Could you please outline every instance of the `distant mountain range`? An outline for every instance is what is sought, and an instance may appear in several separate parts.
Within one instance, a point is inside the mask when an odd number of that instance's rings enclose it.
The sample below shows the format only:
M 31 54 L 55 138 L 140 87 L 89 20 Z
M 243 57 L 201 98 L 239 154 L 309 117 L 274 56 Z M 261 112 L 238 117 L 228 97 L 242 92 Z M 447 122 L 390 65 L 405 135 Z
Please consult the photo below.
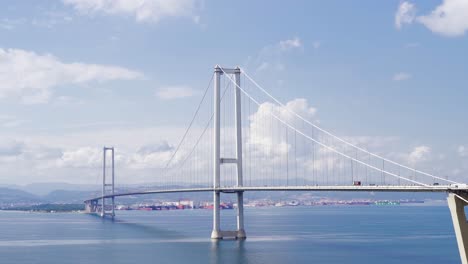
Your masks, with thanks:
M 27 204 L 50 203 L 82 203 L 85 199 L 90 197 L 95 196 L 96 192 L 92 191 L 82 191 L 60 190 L 53 191 L 46 195 L 41 196 L 30 193 L 22 190 L 0 187 L 0 205 L 4 205 L 2 206 L 13 204 L 17 205 L 20 204 Z
M 6 188 L 0 188 L 0 204 L 10 204 L 15 203 L 13 204 L 22 203 L 33 203 L 42 202 L 42 199 L 38 196 L 21 190 Z
M 32 183 L 24 186 L 18 185 L 0 185 L 0 204 L 4 205 L 13 204 L 26 204 L 49 203 L 81 203 L 86 199 L 90 197 L 95 196 L 99 189 L 99 186 L 91 185 L 84 185 L 64 183 Z
M 100 186 L 95 185 L 83 184 L 75 184 L 56 182 L 49 183 L 33 183 L 25 185 L 0 185 L 0 188 L 3 187 L 11 189 L 15 189 L 24 191 L 36 195 L 43 196 L 57 190 L 74 191 L 95 191 L 100 190 Z

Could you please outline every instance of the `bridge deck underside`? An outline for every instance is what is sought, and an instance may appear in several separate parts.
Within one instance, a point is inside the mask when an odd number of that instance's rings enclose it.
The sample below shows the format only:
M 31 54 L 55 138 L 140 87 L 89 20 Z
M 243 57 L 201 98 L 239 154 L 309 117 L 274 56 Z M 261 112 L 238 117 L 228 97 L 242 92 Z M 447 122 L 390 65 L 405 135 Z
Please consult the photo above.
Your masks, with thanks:
M 232 193 L 242 191 L 341 191 L 381 192 L 451 192 L 468 191 L 468 187 L 463 187 L 463 188 L 445 185 L 441 185 L 437 186 L 279 186 L 267 187 L 263 186 L 253 187 L 231 187 L 209 188 L 182 188 L 176 189 L 154 190 L 139 191 L 122 193 L 117 193 L 113 195 L 102 196 L 87 200 L 87 201 L 98 200 L 103 198 L 107 198 L 123 196 L 129 196 L 150 194 L 167 193 L 198 192 L 211 192 L 215 191 L 227 193 Z

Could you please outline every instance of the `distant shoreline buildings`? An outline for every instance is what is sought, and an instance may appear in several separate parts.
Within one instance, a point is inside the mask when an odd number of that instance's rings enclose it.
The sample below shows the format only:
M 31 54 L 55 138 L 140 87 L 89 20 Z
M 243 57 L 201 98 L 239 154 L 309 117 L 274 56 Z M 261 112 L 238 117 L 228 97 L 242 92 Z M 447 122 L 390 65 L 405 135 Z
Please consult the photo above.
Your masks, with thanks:
M 282 201 L 278 201 L 266 199 L 259 200 L 248 201 L 244 206 L 247 207 L 280 207 L 313 206 L 388 206 L 411 205 L 420 205 L 425 204 L 425 200 L 411 200 L 407 199 L 399 200 L 361 200 L 357 199 L 349 200 L 326 200 L 326 199 L 315 201 L 302 201 L 296 200 Z M 213 209 L 213 204 L 210 202 L 201 202 L 197 203 L 191 200 L 181 200 L 179 201 L 168 201 L 162 202 L 126 205 L 117 205 L 115 210 L 141 210 L 145 211 L 160 210 L 173 210 L 196 209 Z M 220 209 L 232 209 L 237 208 L 237 203 L 224 202 L 220 204 Z

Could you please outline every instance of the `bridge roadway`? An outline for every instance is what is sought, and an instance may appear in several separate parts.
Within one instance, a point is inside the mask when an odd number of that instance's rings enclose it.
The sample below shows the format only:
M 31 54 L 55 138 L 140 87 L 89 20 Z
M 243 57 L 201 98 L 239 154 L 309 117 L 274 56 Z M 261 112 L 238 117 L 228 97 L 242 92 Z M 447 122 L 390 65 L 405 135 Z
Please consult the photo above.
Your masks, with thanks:
M 194 192 L 213 192 L 215 191 L 225 193 L 234 193 L 242 191 L 339 191 L 384 192 L 455 192 L 453 193 L 462 192 L 468 192 L 468 185 L 462 184 L 459 185 L 454 184 L 450 185 L 420 186 L 380 186 L 376 185 L 374 186 L 370 185 L 364 186 L 336 186 L 332 185 L 324 186 L 313 185 L 305 186 L 273 186 L 243 187 L 195 188 L 162 189 L 156 190 L 137 191 L 131 192 L 111 194 L 97 197 L 84 201 L 87 202 L 99 200 L 105 198 L 151 194 L 173 193 Z

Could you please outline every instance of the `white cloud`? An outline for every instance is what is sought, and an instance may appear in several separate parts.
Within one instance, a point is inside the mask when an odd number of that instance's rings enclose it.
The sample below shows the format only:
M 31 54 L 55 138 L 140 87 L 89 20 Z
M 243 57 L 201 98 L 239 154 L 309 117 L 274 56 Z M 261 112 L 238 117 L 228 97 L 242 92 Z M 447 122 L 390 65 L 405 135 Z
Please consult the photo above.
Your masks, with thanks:
M 69 84 L 81 84 L 89 82 L 103 82 L 113 80 L 130 80 L 142 78 L 143 74 L 122 67 L 92 64 L 78 63 L 64 63 L 54 56 L 49 54 L 42 55 L 29 51 L 17 49 L 0 49 L 0 98 L 13 97 L 19 97 L 23 103 L 29 104 L 44 103 L 49 101 L 53 93 L 53 88 L 57 86 Z
M 415 22 L 419 23 L 425 26 L 430 30 L 435 33 L 450 37 L 463 36 L 468 29 L 468 1 L 464 0 L 443 0 L 443 2 L 427 15 L 416 16 L 416 10 L 414 5 L 406 1 L 400 4 L 400 5 L 395 16 L 395 25 L 399 30 L 403 24 L 411 24 Z
M 59 167 L 84 168 L 92 167 L 96 168 L 102 165 L 102 149 L 87 147 L 81 147 L 81 148 L 65 151 L 64 151 L 62 156 L 57 160 L 56 165 Z
M 281 50 L 288 50 L 292 49 L 301 48 L 302 46 L 302 42 L 298 37 L 294 37 L 296 38 L 281 41 L 279 42 L 279 46 Z
M 140 169 L 163 168 L 171 156 L 174 148 L 165 141 L 163 141 L 158 143 L 145 145 L 143 146 L 135 152 L 127 151 L 124 149 L 118 149 L 115 153 L 115 159 L 116 167 L 127 169 Z M 64 151 L 59 157 L 55 156 L 51 157 L 53 162 L 49 162 L 49 168 L 98 168 L 102 166 L 102 148 L 90 147 L 80 147 Z
M 172 143 L 177 143 L 186 127 L 141 127 L 108 125 L 100 128 L 93 127 L 81 130 L 73 129 L 66 133 L 61 134 L 37 131 L 33 134 L 22 132 L 10 131 L 5 129 L 1 130 L 2 134 L 0 142 L 0 180 L 4 183 L 23 184 L 33 182 L 44 182 L 57 181 L 74 183 L 97 184 L 102 172 L 102 145 L 116 146 L 116 164 L 118 181 L 123 184 L 130 184 L 140 182 L 153 182 L 156 176 L 160 175 L 160 168 L 167 162 L 169 153 L 172 153 Z M 174 165 L 185 156 L 186 148 L 179 151 L 183 154 L 175 158 Z M 193 127 L 193 133 L 198 136 L 201 132 L 201 128 Z M 155 138 L 167 139 L 167 142 L 154 143 Z
M 256 57 L 252 60 L 250 56 L 246 65 L 251 64 L 257 72 L 269 70 L 281 71 L 285 70 L 286 67 L 284 63 L 286 56 L 288 56 L 295 51 L 299 50 L 303 50 L 303 45 L 301 40 L 297 37 L 293 38 L 284 40 L 278 42 L 274 44 L 263 47 Z M 321 45 L 318 41 L 313 43 L 314 49 Z M 248 68 L 248 66 L 245 67 Z
M 0 162 L 27 161 L 31 169 L 50 169 L 67 168 L 94 169 L 102 167 L 102 148 L 86 146 L 74 147 L 63 147 L 59 146 L 49 147 L 45 147 L 36 143 L 8 139 L 0 141 Z M 173 148 L 165 141 L 158 144 L 151 144 L 145 145 L 135 152 L 123 148 L 117 149 L 115 156 L 116 166 L 123 168 L 151 168 L 160 167 L 168 160 Z
M 195 14 L 198 8 L 198 0 L 63 0 L 64 4 L 73 6 L 73 8 L 82 13 L 87 14 L 101 13 L 111 15 L 122 15 L 134 17 L 137 22 L 152 22 L 156 23 L 162 19 L 169 17 L 191 17 L 196 24 L 200 20 L 199 16 Z
M 457 148 L 457 152 L 460 157 L 464 157 L 468 156 L 468 148 L 464 147 L 466 146 L 461 145 Z
M 412 76 L 409 74 L 404 72 L 401 72 L 397 73 L 393 76 L 393 80 L 396 81 L 402 81 L 410 79 Z
M 177 99 L 181 98 L 190 97 L 194 95 L 199 92 L 188 86 L 171 86 L 169 87 L 164 87 L 157 90 L 155 94 L 158 98 L 166 100 Z
M 99 147 L 93 147 L 85 146 L 87 147 L 69 148 L 65 150 L 57 149 L 49 149 L 45 152 L 43 149 L 36 150 L 37 153 L 41 153 L 41 150 L 44 156 L 43 159 L 48 159 L 50 162 L 43 162 L 46 164 L 41 168 L 51 169 L 63 168 L 74 169 L 93 169 L 102 168 L 103 160 L 103 149 Z M 126 164 L 126 158 L 129 154 L 126 152 L 121 150 L 115 152 L 114 157 L 116 167 L 121 167 L 122 164 Z M 110 165 L 110 156 L 107 156 L 106 162 Z M 41 163 L 37 165 L 41 167 Z M 57 156 L 58 153 L 61 156 Z
M 400 4 L 397 11 L 395 15 L 395 25 L 397 29 L 401 29 L 404 23 L 405 24 L 410 24 L 414 21 L 416 12 L 415 11 L 415 7 L 414 5 L 410 3 L 405 1 Z
M 137 169 L 154 168 L 164 168 L 167 163 L 171 157 L 174 149 L 167 141 L 163 141 L 158 143 L 146 145 L 141 147 L 136 153 L 131 155 L 127 160 L 126 163 L 129 168 Z
M 419 16 L 417 19 L 418 22 L 423 24 L 432 31 L 439 34 L 447 36 L 459 36 L 463 35 L 468 29 L 468 1 L 464 0 L 444 0 L 442 4 L 435 8 L 430 14 L 423 16 Z
M 431 152 L 431 148 L 427 146 L 423 145 L 422 145 L 414 148 L 409 154 L 407 158 L 408 162 L 413 165 L 417 163 L 425 161 L 428 159 Z
M 250 123 L 250 129 L 248 143 L 249 144 L 254 147 L 263 154 L 269 156 L 275 156 L 286 153 L 289 149 L 290 145 L 287 142 L 285 135 L 276 137 L 273 137 L 270 127 L 266 125 L 265 120 L 270 120 L 271 125 L 274 126 L 272 117 L 273 115 L 287 122 L 292 125 L 297 125 L 298 123 L 297 117 L 295 117 L 290 111 L 297 113 L 307 119 L 312 120 L 317 112 L 316 108 L 310 107 L 305 99 L 300 98 L 290 101 L 283 107 L 267 102 L 260 105 L 257 112 L 249 117 Z

